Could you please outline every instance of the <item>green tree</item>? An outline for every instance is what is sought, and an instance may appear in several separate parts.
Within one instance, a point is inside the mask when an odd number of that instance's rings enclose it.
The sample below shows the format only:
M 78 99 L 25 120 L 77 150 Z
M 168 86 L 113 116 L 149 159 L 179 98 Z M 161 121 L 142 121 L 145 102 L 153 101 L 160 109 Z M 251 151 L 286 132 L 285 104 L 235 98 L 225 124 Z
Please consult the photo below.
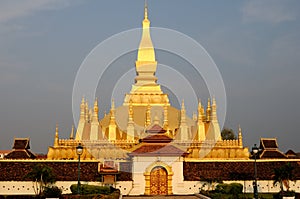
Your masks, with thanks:
M 25 178 L 29 179 L 33 182 L 33 186 L 35 194 L 41 196 L 41 195 L 43 192 L 45 187 L 51 184 L 55 183 L 56 180 L 51 168 L 49 166 L 41 164 L 35 164 L 30 172 L 25 175 Z
M 221 136 L 223 140 L 232 140 L 236 139 L 236 136 L 233 130 L 228 128 L 224 128 L 221 133 Z
M 294 176 L 293 172 L 294 168 L 291 164 L 292 163 L 288 163 L 280 167 L 274 169 L 273 182 L 274 186 L 275 185 L 278 183 L 280 186 L 281 191 L 283 194 L 283 189 L 285 185 L 286 188 L 288 192 L 290 187 L 289 181 L 294 180 Z

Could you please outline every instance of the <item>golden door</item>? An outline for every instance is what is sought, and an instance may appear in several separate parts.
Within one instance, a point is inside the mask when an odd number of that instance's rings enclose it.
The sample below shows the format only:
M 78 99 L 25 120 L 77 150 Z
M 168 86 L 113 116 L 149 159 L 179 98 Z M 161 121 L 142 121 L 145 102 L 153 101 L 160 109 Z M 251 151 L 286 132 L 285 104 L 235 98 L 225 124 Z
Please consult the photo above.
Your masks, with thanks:
M 150 174 L 150 194 L 153 195 L 167 195 L 168 193 L 168 180 L 167 171 L 162 167 L 154 167 Z

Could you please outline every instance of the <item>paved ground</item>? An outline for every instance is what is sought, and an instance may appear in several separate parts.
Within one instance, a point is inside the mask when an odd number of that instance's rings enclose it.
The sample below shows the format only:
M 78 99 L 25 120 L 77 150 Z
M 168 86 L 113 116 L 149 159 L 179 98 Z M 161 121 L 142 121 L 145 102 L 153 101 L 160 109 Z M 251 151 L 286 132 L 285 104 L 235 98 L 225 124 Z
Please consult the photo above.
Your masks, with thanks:
M 198 197 L 194 196 L 133 196 L 131 197 L 127 196 L 123 196 L 123 199 L 199 199 Z

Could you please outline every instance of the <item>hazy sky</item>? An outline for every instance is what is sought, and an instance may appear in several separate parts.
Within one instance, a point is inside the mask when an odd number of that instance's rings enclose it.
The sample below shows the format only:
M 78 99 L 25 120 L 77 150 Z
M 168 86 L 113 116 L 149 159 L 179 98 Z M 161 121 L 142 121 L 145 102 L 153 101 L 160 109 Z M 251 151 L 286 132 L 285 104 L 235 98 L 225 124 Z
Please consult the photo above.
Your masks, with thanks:
M 218 67 L 222 75 L 227 95 L 227 114 L 225 126 L 236 130 L 239 123 L 243 130 L 244 145 L 251 147 L 262 137 L 277 137 L 280 149 L 285 152 L 289 149 L 300 151 L 299 139 L 300 95 L 300 38 L 300 0 L 246 0 L 232 1 L 222 0 L 218 1 L 204 0 L 148 0 L 149 16 L 152 26 L 172 29 L 184 33 L 199 42 L 208 52 Z M 72 104 L 72 92 L 75 76 L 83 60 L 94 47 L 114 34 L 134 28 L 141 28 L 144 0 L 111 0 L 107 1 L 91 0 L 1 0 L 0 6 L 0 149 L 11 149 L 14 137 L 30 137 L 32 151 L 37 152 L 47 152 L 48 146 L 52 145 L 56 122 L 59 126 L 60 137 L 68 138 L 73 123 Z M 133 69 L 136 56 L 134 52 L 125 57 L 120 57 L 115 64 L 129 63 Z M 100 110 L 108 112 L 109 108 L 101 103 L 101 97 L 106 93 L 98 93 Z M 168 55 L 158 54 L 158 62 L 167 60 Z M 186 104 L 189 109 L 197 109 Z

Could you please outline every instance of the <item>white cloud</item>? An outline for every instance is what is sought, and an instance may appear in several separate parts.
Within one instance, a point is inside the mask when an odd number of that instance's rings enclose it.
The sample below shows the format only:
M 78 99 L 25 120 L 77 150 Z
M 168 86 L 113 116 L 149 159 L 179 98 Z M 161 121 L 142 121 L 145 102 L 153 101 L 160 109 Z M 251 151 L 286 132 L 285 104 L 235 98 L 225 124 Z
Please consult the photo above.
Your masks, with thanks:
M 288 0 L 290 1 L 276 0 L 250 0 L 252 1 L 247 1 L 247 2 L 242 9 L 243 19 L 244 22 L 265 22 L 274 24 L 287 21 L 291 21 L 295 20 L 297 16 L 297 12 L 295 7 L 292 5 L 298 1 Z
M 0 23 L 6 23 L 10 21 L 15 19 L 32 15 L 36 12 L 42 10 L 50 10 L 62 8 L 68 6 L 72 3 L 77 2 L 76 0 L 75 1 L 69 0 L 5 0 L 0 2 Z

